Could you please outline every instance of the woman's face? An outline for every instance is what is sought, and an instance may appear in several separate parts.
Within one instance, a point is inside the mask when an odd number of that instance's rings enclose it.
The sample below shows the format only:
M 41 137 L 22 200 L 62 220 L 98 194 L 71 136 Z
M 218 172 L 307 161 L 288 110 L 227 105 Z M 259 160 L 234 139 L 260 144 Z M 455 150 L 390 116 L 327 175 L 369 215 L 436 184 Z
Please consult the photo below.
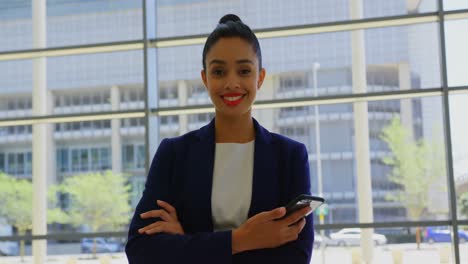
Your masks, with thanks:
M 246 41 L 238 37 L 220 38 L 211 48 L 206 57 L 206 73 L 203 69 L 201 75 L 206 88 L 215 107 L 217 116 L 222 115 L 232 117 L 241 116 L 246 114 L 250 115 L 252 105 L 255 99 L 257 90 L 261 88 L 265 75 L 265 69 L 259 70 L 258 59 L 251 45 Z

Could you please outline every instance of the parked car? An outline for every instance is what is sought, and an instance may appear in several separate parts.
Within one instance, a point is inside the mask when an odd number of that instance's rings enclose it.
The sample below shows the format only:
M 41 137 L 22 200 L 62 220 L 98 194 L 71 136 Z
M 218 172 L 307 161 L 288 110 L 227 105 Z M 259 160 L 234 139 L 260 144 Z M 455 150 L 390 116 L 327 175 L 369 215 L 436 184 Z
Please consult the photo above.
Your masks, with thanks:
M 339 232 L 331 233 L 330 235 L 330 239 L 328 243 L 328 244 L 332 245 L 345 246 L 356 245 L 360 245 L 361 239 L 361 229 L 357 228 L 345 228 L 338 231 Z M 387 239 L 385 235 L 374 233 L 373 232 L 372 239 L 373 240 L 375 245 L 382 245 L 387 243 Z
M 17 242 L 7 241 L 0 241 L 0 256 L 17 256 L 19 253 L 19 247 Z
M 442 242 L 451 242 L 451 231 L 449 228 L 445 227 L 427 227 L 424 233 L 423 234 L 424 241 L 429 242 L 427 243 Z M 465 242 L 468 241 L 468 232 L 463 230 L 458 230 L 460 244 Z
M 323 237 L 318 233 L 314 232 L 314 242 L 313 247 L 316 248 L 320 248 L 321 245 L 327 246 L 329 238 L 325 237 Z
M 0 241 L 0 256 L 14 256 L 19 254 L 19 247 L 18 242 L 8 241 Z M 0 224 L 0 236 L 11 236 L 13 233 L 13 228 L 9 225 L 4 224 Z
M 123 251 L 123 244 L 119 241 L 115 241 L 108 239 L 97 237 L 96 240 L 96 253 L 112 253 L 119 252 Z M 81 241 L 81 252 L 84 253 L 92 253 L 93 251 L 93 238 L 83 238 Z

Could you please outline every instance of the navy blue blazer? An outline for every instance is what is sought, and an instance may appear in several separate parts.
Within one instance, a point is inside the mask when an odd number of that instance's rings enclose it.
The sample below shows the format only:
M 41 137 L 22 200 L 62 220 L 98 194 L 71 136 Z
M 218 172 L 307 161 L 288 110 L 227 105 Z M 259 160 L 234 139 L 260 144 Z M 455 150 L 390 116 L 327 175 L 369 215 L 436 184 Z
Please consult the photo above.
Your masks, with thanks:
M 298 239 L 277 248 L 253 250 L 232 255 L 231 237 L 232 231 L 213 231 L 211 204 L 211 197 L 215 150 L 215 127 L 213 119 L 208 125 L 179 137 L 162 140 L 152 162 L 142 197 L 138 204 L 130 226 L 126 252 L 130 264 L 157 263 L 202 263 L 206 264 L 253 263 L 284 263 L 305 264 L 310 262 L 314 237 L 312 214 L 306 218 L 306 224 Z M 248 214 L 249 218 L 261 212 L 270 210 L 284 205 L 299 194 L 310 193 L 310 184 L 308 156 L 305 146 L 286 137 L 267 131 L 254 119 L 255 134 L 253 186 L 251 205 Z M 176 208 L 179 220 L 185 232 L 184 236 L 162 233 L 151 235 L 139 234 L 138 229 L 161 219 L 141 219 L 139 215 L 146 211 L 159 209 L 156 203 L 158 199 L 166 201 Z

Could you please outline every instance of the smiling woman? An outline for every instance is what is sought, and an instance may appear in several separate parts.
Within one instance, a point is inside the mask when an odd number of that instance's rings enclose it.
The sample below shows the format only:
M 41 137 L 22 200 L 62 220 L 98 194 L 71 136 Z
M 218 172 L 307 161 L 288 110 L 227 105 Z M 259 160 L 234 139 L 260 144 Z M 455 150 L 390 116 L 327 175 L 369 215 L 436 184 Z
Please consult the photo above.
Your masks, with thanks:
M 208 125 L 179 137 L 166 139 L 161 142 L 151 165 L 144 192 L 131 223 L 126 251 L 130 263 L 152 263 L 156 260 L 160 263 L 293 263 L 310 263 L 313 241 L 312 216 L 305 217 L 312 209 L 306 207 L 282 219 L 286 212 L 284 206 L 290 200 L 300 194 L 310 194 L 310 180 L 307 150 L 303 144 L 281 135 L 269 132 L 252 117 L 252 106 L 264 80 L 266 72 L 262 65 L 260 46 L 254 32 L 235 15 L 225 15 L 207 39 L 203 51 L 201 78 L 215 107 L 215 117 Z

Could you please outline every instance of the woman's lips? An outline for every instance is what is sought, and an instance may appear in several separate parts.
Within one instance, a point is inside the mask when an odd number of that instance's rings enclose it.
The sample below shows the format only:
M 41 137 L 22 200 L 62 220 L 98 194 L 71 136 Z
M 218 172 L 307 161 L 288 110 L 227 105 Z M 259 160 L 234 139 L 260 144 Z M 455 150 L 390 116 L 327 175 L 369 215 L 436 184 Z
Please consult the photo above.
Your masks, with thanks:
M 241 103 L 245 95 L 236 93 L 237 94 L 226 94 L 222 96 L 224 103 L 228 105 L 229 106 L 236 106 Z

